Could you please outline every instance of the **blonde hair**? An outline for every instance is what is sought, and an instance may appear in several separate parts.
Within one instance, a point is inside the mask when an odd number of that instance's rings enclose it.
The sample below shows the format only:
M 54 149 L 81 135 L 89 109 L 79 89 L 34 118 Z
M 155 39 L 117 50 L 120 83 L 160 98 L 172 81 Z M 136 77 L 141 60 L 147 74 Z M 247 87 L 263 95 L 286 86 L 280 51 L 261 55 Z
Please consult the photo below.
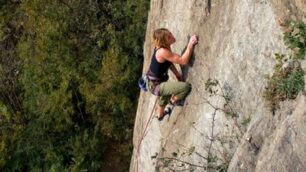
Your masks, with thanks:
M 170 47 L 171 46 L 167 44 L 167 39 L 166 37 L 168 33 L 169 35 L 170 31 L 168 29 L 164 28 L 158 28 L 160 29 L 156 29 L 153 34 L 153 39 L 155 48 L 156 47 L 161 47 L 169 49 Z

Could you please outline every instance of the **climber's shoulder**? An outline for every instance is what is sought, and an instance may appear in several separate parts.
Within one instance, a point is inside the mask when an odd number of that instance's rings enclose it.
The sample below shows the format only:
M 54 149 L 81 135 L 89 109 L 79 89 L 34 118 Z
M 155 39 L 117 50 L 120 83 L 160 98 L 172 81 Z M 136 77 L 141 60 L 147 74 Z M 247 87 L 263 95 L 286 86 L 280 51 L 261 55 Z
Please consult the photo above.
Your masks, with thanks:
M 181 57 L 175 53 L 172 52 L 171 49 L 164 48 L 160 48 L 156 53 L 156 57 L 159 58 L 163 58 L 161 59 L 167 60 L 172 62 L 176 62 L 176 60 L 174 59 L 179 58 Z

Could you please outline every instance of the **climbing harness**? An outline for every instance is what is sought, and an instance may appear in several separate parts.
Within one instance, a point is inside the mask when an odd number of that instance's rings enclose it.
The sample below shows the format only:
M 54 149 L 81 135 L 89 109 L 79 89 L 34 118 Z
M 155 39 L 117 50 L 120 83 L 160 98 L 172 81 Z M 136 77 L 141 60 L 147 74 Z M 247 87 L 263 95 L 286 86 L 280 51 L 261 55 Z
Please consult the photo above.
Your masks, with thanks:
M 149 70 L 146 75 L 148 83 L 148 87 L 151 92 L 156 96 L 159 96 L 160 94 L 160 83 L 167 81 L 169 78 L 168 74 L 163 75 L 162 78 L 156 77 L 154 73 L 150 70 Z

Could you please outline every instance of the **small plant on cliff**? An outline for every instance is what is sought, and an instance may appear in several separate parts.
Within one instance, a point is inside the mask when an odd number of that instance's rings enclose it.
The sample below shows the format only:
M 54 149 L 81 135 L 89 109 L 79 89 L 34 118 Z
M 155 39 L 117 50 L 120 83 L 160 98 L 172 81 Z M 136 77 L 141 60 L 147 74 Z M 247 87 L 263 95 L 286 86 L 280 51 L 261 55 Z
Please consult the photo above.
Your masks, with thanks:
M 178 151 L 171 152 L 171 154 L 167 156 L 164 156 L 164 152 L 165 153 L 168 151 L 164 148 L 162 148 L 162 151 L 160 156 L 156 151 L 155 155 L 151 156 L 151 159 L 156 159 L 156 166 L 155 171 L 159 172 L 164 170 L 167 169 L 174 171 L 177 170 L 186 170 L 193 171 L 197 168 L 200 168 L 205 170 L 206 166 L 185 160 L 184 159 L 189 157 L 193 154 L 197 155 L 203 158 L 203 156 L 199 153 L 195 151 L 195 147 L 194 146 L 188 147 L 184 145 L 180 144 L 179 143 L 180 149 L 176 150 Z
M 294 57 L 298 59 L 303 59 L 305 58 L 306 50 L 306 24 L 301 21 L 290 21 L 288 20 L 281 23 L 280 23 L 284 28 L 284 41 L 287 46 L 294 52 Z
M 284 41 L 288 48 L 292 50 L 292 55 L 288 58 L 282 54 L 275 54 L 275 58 L 277 62 L 274 68 L 274 72 L 272 76 L 268 77 L 267 85 L 266 89 L 264 93 L 264 97 L 266 98 L 271 109 L 273 111 L 278 107 L 279 102 L 283 101 L 287 99 L 294 99 L 299 92 L 303 90 L 305 85 L 304 76 L 305 72 L 301 69 L 300 60 L 304 59 L 306 51 L 306 27 L 304 23 L 299 21 L 281 21 L 280 24 L 284 29 Z
M 266 88 L 264 95 L 272 109 L 274 109 L 277 107 L 278 103 L 287 99 L 294 99 L 300 91 L 304 89 L 304 72 L 301 68 L 298 61 L 293 61 L 289 62 L 291 63 L 288 67 L 284 67 L 284 63 L 283 61 L 284 55 L 275 54 L 277 62 L 276 66 L 275 64 L 274 72 L 272 76 L 268 78 L 268 85 Z
M 217 108 L 217 109 L 208 101 L 206 102 L 215 109 L 217 110 L 221 110 L 223 112 L 228 116 L 233 118 L 238 116 L 237 112 L 236 112 L 230 104 L 231 104 L 231 97 L 229 93 L 224 91 L 224 90 L 221 86 L 218 80 L 209 78 L 206 82 L 205 85 L 205 92 L 206 90 L 209 94 L 209 97 L 216 96 L 217 96 L 221 97 L 224 101 L 224 108 Z
M 230 160 L 233 155 L 229 149 L 226 145 L 228 144 L 232 144 L 240 142 L 243 132 L 238 124 L 237 117 L 238 119 L 238 112 L 234 109 L 231 95 L 229 90 L 221 86 L 218 80 L 209 78 L 205 84 L 205 90 L 209 93 L 209 97 L 218 97 L 222 98 L 224 102 L 223 107 L 219 107 L 214 105 L 207 99 L 205 99 L 206 103 L 210 105 L 214 110 L 212 121 L 212 129 L 209 138 L 210 142 L 207 155 L 207 163 L 206 170 L 213 169 L 219 171 L 227 171 Z M 233 123 L 234 129 L 229 136 L 221 135 L 214 130 L 215 126 L 216 115 L 218 111 L 223 112 L 227 117 L 231 117 L 233 119 Z M 220 151 L 217 147 L 213 149 L 213 144 L 222 146 Z M 214 152 L 219 152 L 219 154 L 214 154 Z

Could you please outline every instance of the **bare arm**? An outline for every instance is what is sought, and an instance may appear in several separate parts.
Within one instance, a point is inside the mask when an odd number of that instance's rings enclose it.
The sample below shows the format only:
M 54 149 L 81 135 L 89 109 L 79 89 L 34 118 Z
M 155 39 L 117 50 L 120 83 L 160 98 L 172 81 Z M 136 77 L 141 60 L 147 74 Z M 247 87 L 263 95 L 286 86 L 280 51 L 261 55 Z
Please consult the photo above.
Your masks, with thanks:
M 174 74 L 176 76 L 177 80 L 182 81 L 183 81 L 183 77 L 182 76 L 178 71 L 174 65 L 172 65 L 171 64 L 170 69 Z
M 186 65 L 189 61 L 193 51 L 194 47 L 198 42 L 198 40 L 196 36 L 194 34 L 190 39 L 190 40 L 185 51 L 182 56 L 181 56 L 166 49 L 164 49 L 161 53 L 161 57 L 165 58 L 164 59 L 169 61 L 173 63 L 184 65 Z

